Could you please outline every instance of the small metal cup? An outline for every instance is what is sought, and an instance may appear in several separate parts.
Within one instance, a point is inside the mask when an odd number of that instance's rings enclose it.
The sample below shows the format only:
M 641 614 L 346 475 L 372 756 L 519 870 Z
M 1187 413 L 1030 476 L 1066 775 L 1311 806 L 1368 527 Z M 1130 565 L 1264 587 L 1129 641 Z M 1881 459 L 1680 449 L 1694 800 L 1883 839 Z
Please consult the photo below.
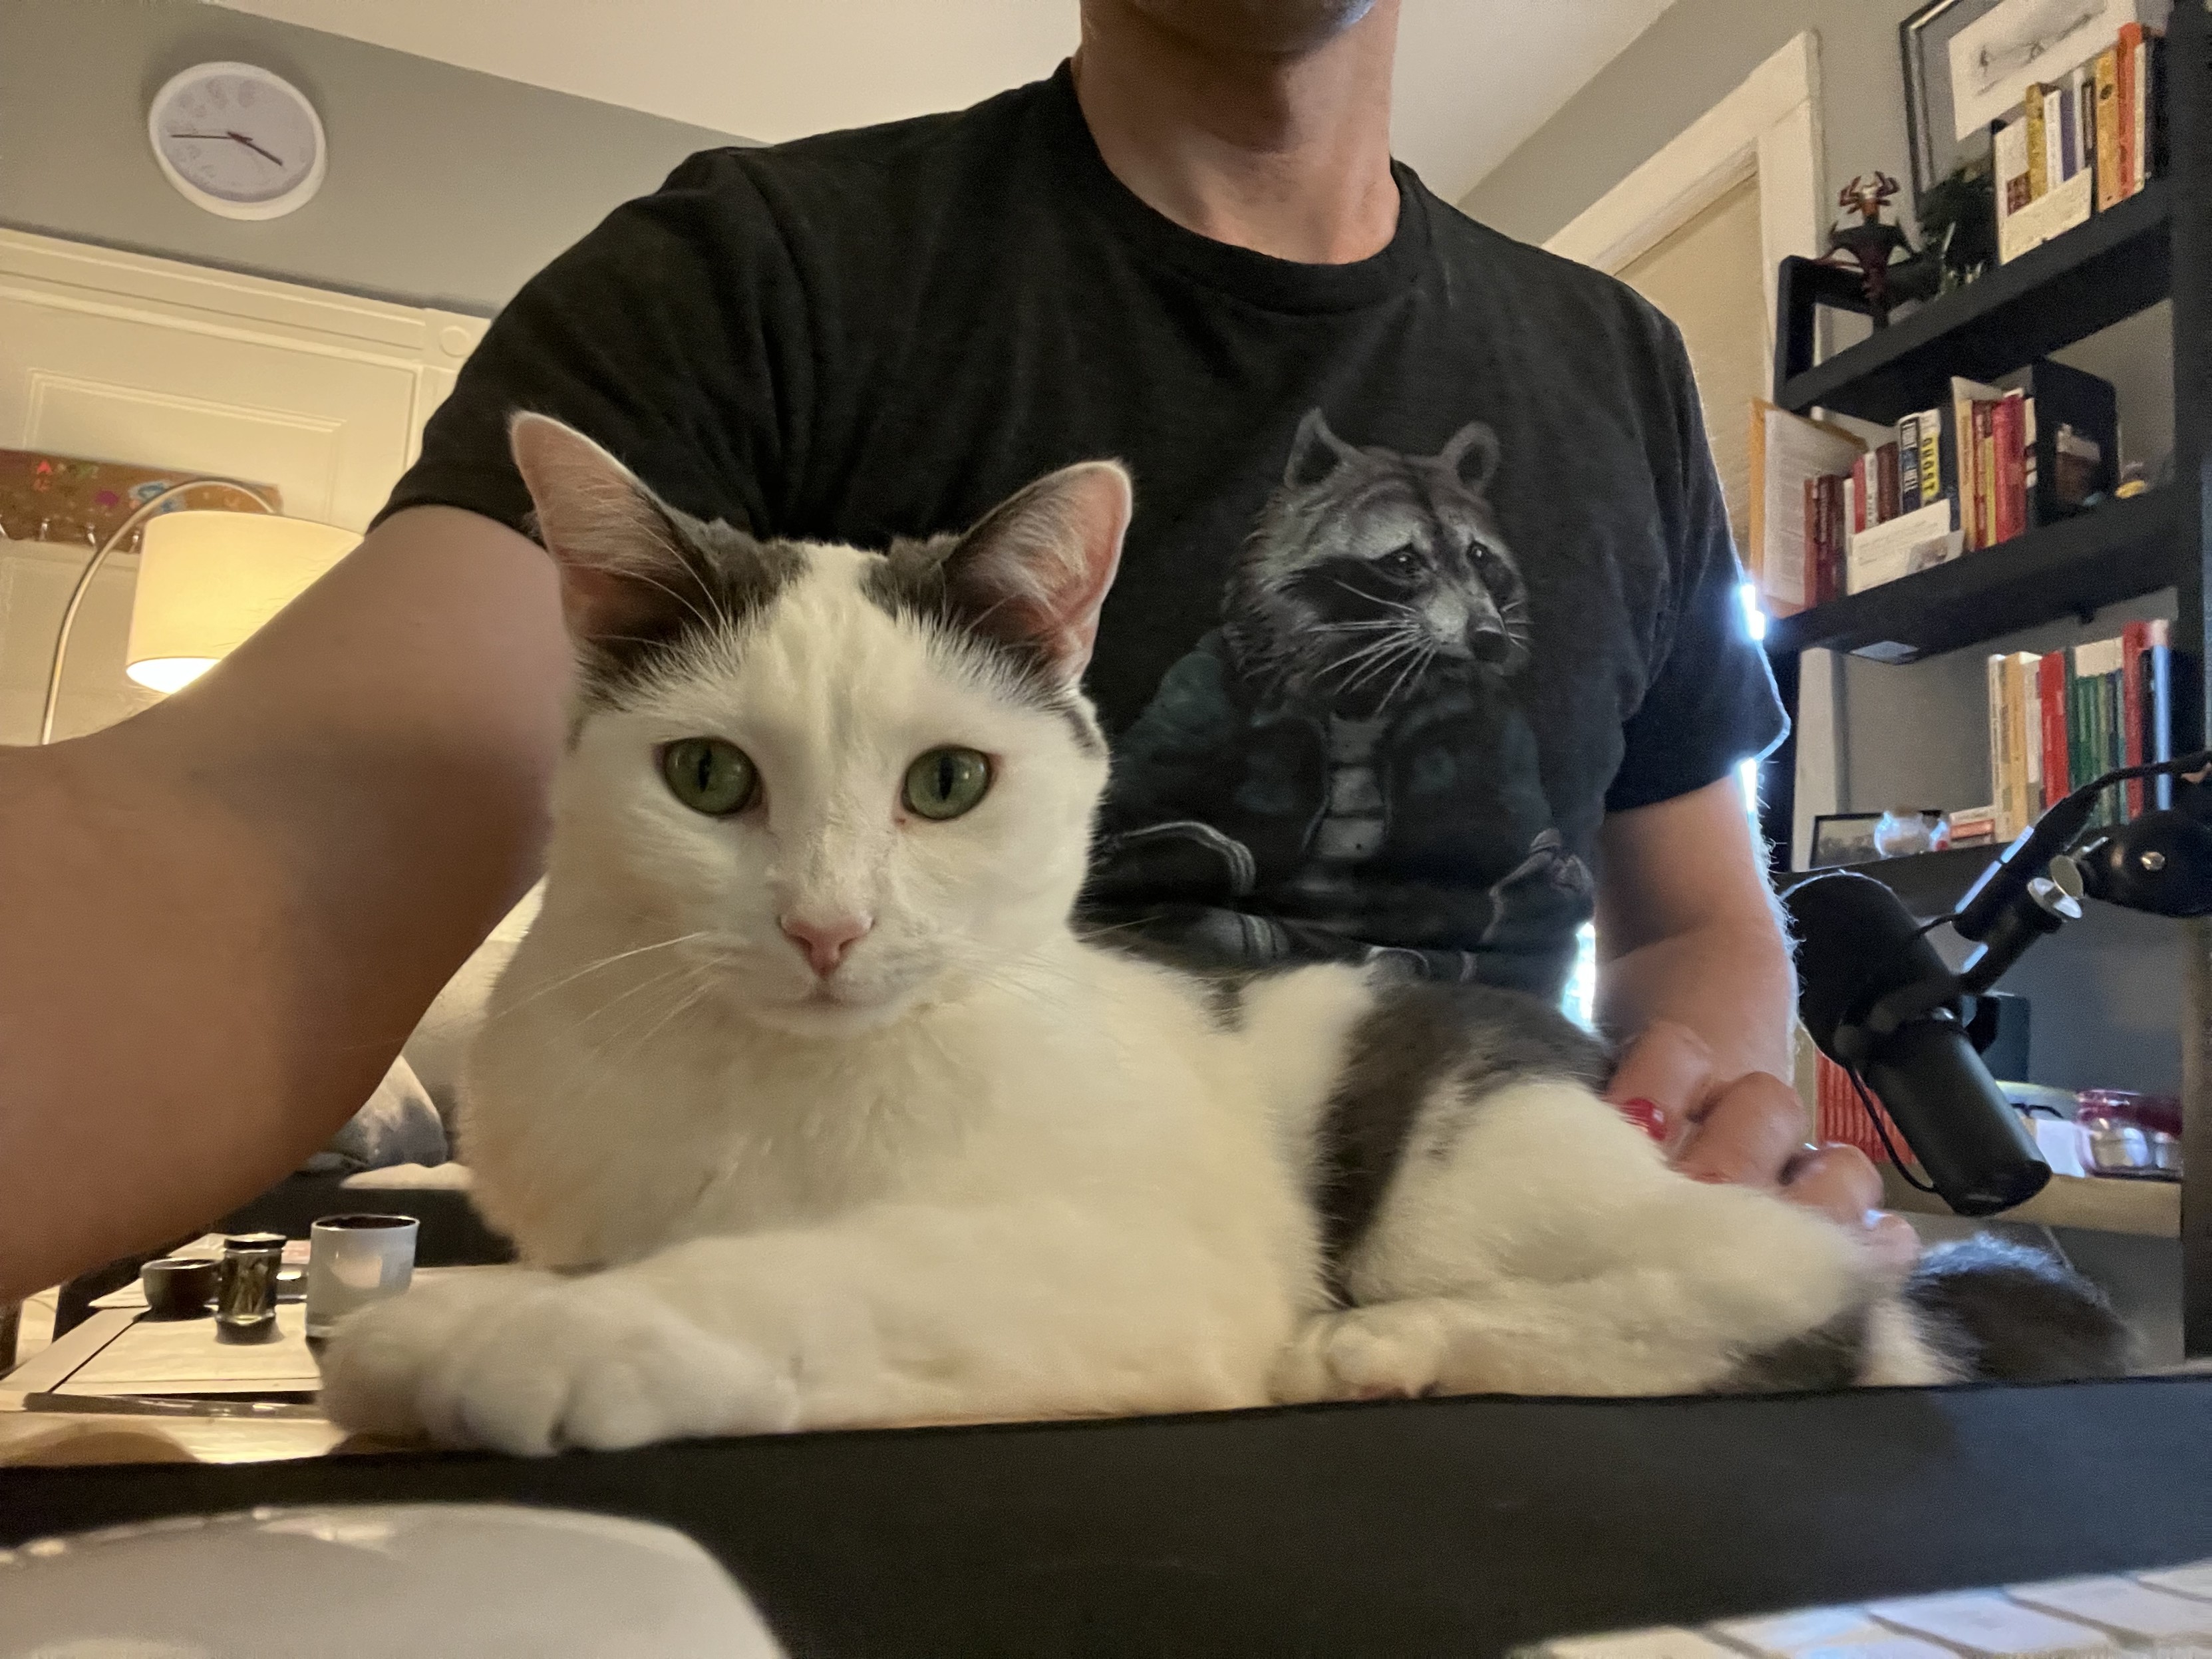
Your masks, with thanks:
M 286 1239 L 281 1233 L 255 1233 L 228 1236 L 217 1275 L 216 1318 L 222 1334 L 246 1340 L 272 1331 L 276 1317 L 276 1283 Z
M 149 1316 L 158 1319 L 195 1318 L 205 1313 L 216 1291 L 220 1263 L 216 1259 L 204 1257 L 168 1257 L 149 1261 L 141 1267 L 139 1278 L 147 1299 Z
M 306 1332 L 310 1340 L 326 1340 L 341 1318 L 374 1302 L 404 1292 L 410 1284 L 419 1230 L 417 1218 L 398 1215 L 361 1213 L 325 1217 L 312 1226 L 306 1305 Z

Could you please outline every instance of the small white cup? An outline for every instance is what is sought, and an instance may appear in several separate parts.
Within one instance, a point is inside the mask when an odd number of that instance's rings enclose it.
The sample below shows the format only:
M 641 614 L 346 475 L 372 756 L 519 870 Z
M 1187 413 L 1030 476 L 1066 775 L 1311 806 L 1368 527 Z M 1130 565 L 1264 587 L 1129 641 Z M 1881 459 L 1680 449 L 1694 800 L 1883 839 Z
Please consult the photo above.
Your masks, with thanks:
M 312 1226 L 305 1314 L 306 1335 L 313 1340 L 327 1338 L 341 1318 L 370 1304 L 405 1291 L 411 1279 L 420 1224 L 415 1218 L 386 1214 L 359 1213 L 325 1217 Z

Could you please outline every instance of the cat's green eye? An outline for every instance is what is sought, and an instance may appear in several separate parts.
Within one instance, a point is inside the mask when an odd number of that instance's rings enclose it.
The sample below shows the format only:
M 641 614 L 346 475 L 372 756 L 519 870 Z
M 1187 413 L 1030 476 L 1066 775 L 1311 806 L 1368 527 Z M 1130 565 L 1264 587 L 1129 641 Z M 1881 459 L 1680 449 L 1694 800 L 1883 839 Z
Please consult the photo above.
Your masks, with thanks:
M 975 750 L 962 748 L 944 748 L 927 752 L 915 760 L 908 769 L 903 793 L 904 804 L 918 815 L 935 821 L 958 817 L 974 808 L 984 798 L 993 780 L 988 758 Z
M 757 793 L 758 775 L 750 758 L 735 745 L 720 738 L 695 738 L 668 744 L 662 752 L 660 770 L 673 795 L 686 806 L 708 816 L 726 817 L 743 810 Z

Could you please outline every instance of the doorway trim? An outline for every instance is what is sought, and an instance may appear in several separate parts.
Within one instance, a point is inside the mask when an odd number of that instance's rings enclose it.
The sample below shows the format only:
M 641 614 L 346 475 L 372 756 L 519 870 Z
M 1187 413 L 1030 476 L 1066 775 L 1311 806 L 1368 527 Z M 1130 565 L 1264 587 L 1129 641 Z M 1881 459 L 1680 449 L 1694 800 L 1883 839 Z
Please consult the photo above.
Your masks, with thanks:
M 1817 36 L 1801 32 L 1754 70 L 1737 88 L 1545 242 L 1547 250 L 1607 272 L 1617 272 L 1686 224 L 1735 186 L 1755 178 L 1760 186 L 1762 250 L 1769 334 L 1774 321 L 1774 272 L 1783 258 L 1794 254 L 1814 258 L 1821 252 L 1825 232 Z

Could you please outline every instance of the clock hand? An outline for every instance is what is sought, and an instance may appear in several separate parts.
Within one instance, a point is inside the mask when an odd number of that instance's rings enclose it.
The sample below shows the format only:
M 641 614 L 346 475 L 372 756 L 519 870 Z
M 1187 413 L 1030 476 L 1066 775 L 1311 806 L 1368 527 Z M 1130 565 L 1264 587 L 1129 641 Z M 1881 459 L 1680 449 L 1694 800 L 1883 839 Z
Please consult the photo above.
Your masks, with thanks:
M 280 159 L 245 135 L 232 131 L 224 136 L 240 143 L 271 162 L 281 167 L 284 165 Z
M 244 134 L 234 131 L 213 132 L 192 131 L 172 131 L 168 136 L 173 139 L 222 139 L 239 143 L 280 167 L 283 165 L 281 160 Z

